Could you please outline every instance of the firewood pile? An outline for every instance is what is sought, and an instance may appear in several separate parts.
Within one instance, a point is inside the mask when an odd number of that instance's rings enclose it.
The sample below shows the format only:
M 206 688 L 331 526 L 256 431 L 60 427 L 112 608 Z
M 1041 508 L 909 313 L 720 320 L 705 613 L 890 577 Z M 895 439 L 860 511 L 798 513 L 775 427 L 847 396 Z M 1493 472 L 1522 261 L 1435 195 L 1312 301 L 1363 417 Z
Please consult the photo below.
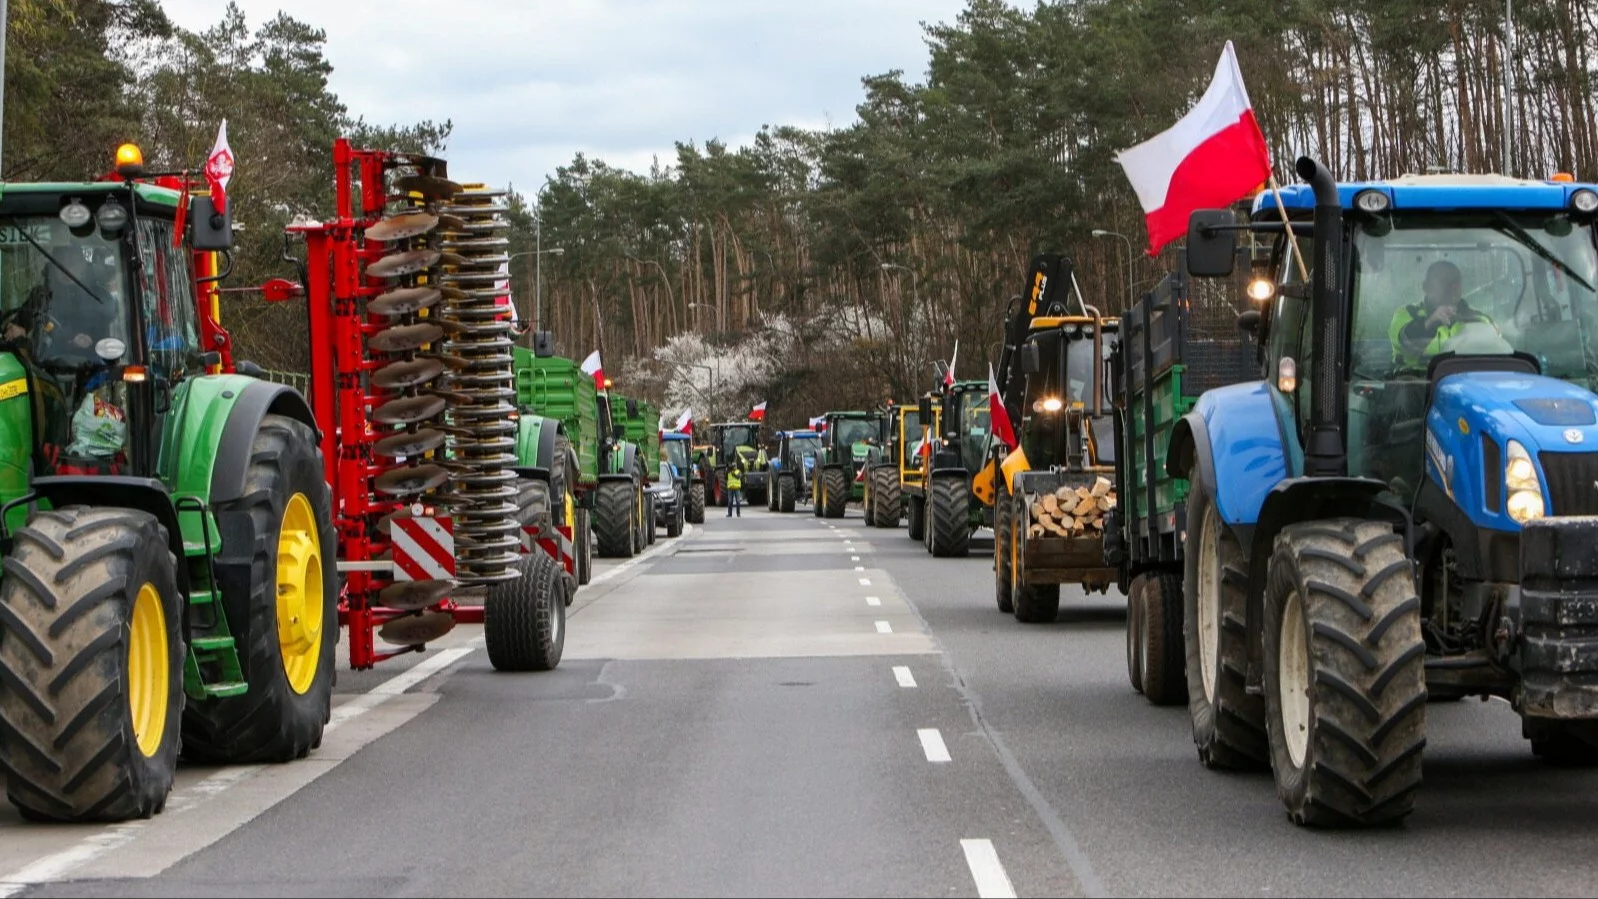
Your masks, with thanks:
M 1105 514 L 1115 507 L 1117 501 L 1111 480 L 1099 476 L 1092 487 L 1062 487 L 1049 494 L 1028 494 L 1032 523 L 1028 531 L 1031 537 L 1053 536 L 1064 537 L 1077 537 L 1102 534 Z

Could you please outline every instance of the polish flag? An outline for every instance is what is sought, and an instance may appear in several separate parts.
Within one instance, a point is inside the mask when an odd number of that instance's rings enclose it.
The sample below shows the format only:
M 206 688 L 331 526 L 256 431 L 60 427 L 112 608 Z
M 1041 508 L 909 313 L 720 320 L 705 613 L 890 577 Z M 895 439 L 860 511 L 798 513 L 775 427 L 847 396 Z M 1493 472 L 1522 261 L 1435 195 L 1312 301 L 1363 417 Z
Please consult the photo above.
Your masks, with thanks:
M 234 157 L 227 140 L 226 120 L 224 119 L 220 126 L 216 142 L 203 168 L 203 173 L 210 188 L 211 197 L 216 213 L 226 214 L 226 188 L 234 168 Z
M 764 401 L 754 406 L 749 415 L 750 420 L 759 422 L 764 420 L 767 407 L 767 402 Z
M 1271 176 L 1269 150 L 1251 107 L 1231 41 L 1227 42 L 1210 84 L 1198 104 L 1172 128 L 1116 156 L 1145 211 L 1151 257 L 1171 241 L 1186 234 L 1190 214 L 1197 209 L 1223 207 L 1251 194 Z
M 955 368 L 958 352 L 958 341 L 956 339 L 948 370 L 943 381 L 945 387 L 952 387 L 955 381 Z
M 989 400 L 991 429 L 994 437 L 1008 448 L 1014 448 L 1018 446 L 1014 431 L 995 380 L 992 364 L 989 365 Z
M 811 430 L 821 431 L 825 431 L 825 415 L 808 419 L 808 425 Z
M 599 351 L 595 350 L 584 359 L 580 366 L 581 372 L 593 376 L 599 389 L 604 389 L 604 378 Z
M 691 408 L 685 408 L 673 426 L 672 431 L 681 433 L 692 434 L 692 415 Z

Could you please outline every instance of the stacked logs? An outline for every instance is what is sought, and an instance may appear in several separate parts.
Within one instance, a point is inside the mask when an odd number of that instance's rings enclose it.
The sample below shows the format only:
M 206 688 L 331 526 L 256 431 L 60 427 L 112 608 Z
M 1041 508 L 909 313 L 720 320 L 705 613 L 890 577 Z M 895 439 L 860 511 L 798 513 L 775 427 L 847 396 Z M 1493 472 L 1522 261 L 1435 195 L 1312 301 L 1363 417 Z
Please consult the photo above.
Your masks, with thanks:
M 1052 493 L 1039 495 L 1028 494 L 1032 523 L 1028 531 L 1031 537 L 1053 536 L 1064 537 L 1077 537 L 1102 534 L 1105 514 L 1115 507 L 1117 501 L 1112 482 L 1099 476 L 1092 487 L 1076 487 L 1062 486 Z

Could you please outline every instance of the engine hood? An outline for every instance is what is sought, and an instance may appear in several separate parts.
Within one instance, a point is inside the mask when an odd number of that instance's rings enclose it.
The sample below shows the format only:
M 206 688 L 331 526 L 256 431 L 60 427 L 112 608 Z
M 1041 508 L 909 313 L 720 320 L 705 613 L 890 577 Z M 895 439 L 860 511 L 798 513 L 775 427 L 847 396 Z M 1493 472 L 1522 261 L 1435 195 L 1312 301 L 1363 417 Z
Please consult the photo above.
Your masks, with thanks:
M 1598 451 L 1598 396 L 1582 387 L 1550 377 L 1502 372 L 1467 372 L 1445 377 L 1437 386 L 1433 400 L 1433 414 L 1443 420 L 1439 424 L 1467 433 L 1474 428 L 1502 440 L 1515 439 L 1527 444 L 1528 451 L 1537 448 L 1553 452 Z

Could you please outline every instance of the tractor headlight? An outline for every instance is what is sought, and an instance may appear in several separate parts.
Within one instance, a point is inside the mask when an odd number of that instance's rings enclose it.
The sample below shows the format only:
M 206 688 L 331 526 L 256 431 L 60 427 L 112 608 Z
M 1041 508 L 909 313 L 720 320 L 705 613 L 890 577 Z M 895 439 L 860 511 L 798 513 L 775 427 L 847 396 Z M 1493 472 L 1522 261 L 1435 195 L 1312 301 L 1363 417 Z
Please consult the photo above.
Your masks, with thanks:
M 1581 189 L 1572 193 L 1570 200 L 1572 207 L 1579 213 L 1588 214 L 1598 211 L 1598 194 L 1589 189 Z
M 1511 518 L 1521 524 L 1544 516 L 1546 512 L 1545 503 L 1536 467 L 1527 450 L 1517 441 L 1511 440 L 1506 443 L 1505 483 L 1510 493 L 1506 509 Z
M 1037 401 L 1034 405 L 1034 412 L 1043 413 L 1051 413 L 1060 411 L 1063 407 L 1063 401 L 1057 397 L 1047 397 Z
M 1379 214 L 1387 211 L 1392 203 L 1390 197 L 1382 191 L 1373 189 L 1362 191 L 1354 197 L 1354 205 L 1362 211 L 1371 214 Z

